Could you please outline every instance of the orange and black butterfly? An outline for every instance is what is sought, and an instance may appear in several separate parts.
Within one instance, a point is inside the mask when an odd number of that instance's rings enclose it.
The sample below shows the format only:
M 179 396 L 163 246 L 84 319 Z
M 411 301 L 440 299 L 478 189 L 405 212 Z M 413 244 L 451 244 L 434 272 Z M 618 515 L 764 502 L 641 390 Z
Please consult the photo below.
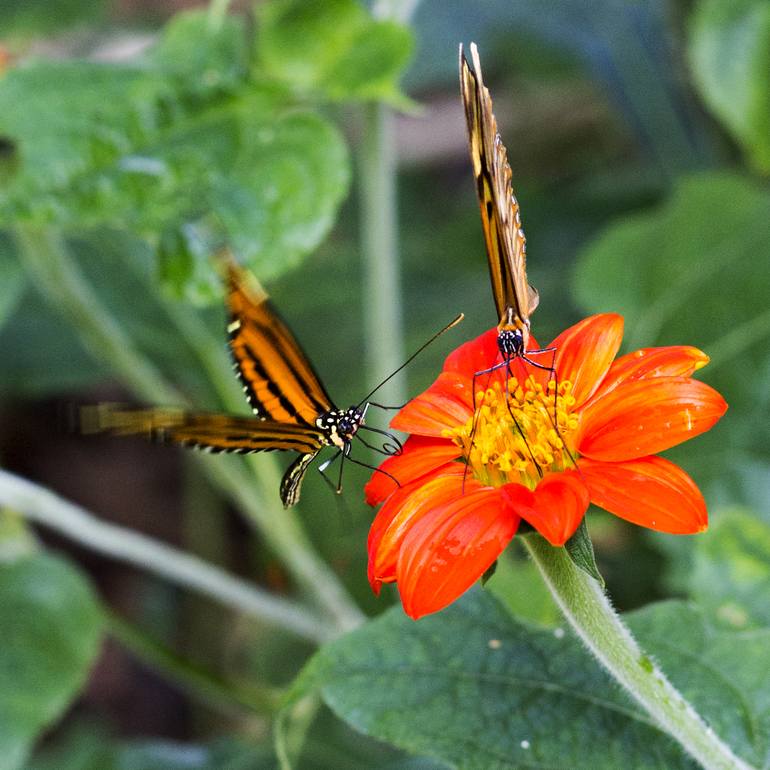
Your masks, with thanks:
M 325 446 L 337 447 L 335 455 L 320 466 L 321 472 L 340 456 L 373 470 L 378 470 L 349 456 L 352 442 L 362 428 L 382 435 L 387 439 L 381 448 L 371 445 L 358 435 L 364 445 L 384 454 L 400 453 L 401 445 L 397 438 L 378 429 L 363 424 L 369 405 L 382 406 L 368 401 L 376 388 L 359 404 L 341 410 L 336 407 L 295 338 L 272 306 L 267 294 L 253 275 L 239 267 L 232 258 L 221 261 L 226 275 L 229 343 L 235 367 L 255 417 L 248 417 L 162 408 L 132 409 L 105 404 L 81 408 L 81 429 L 85 432 L 104 432 L 121 435 L 142 434 L 157 442 L 194 447 L 210 452 L 247 453 L 280 450 L 300 453 L 281 479 L 280 496 L 285 507 L 293 506 L 299 500 L 301 483 L 310 464 Z M 460 321 L 460 316 L 438 334 Z M 337 490 L 341 488 L 342 465 Z M 420 352 L 421 347 L 404 365 Z
M 498 350 L 503 360 L 490 370 L 509 366 L 512 359 L 519 357 L 536 367 L 553 371 L 553 367 L 529 360 L 531 354 L 552 353 L 553 349 L 527 350 L 530 334 L 530 317 L 537 307 L 539 300 L 538 292 L 527 282 L 526 265 L 526 240 L 522 226 L 519 204 L 512 190 L 512 174 L 505 147 L 499 135 L 488 89 L 484 86 L 477 46 L 471 42 L 472 69 L 465 57 L 462 44 L 459 49 L 459 61 L 461 92 L 467 123 L 470 153 L 475 177 L 494 299 L 498 316 Z

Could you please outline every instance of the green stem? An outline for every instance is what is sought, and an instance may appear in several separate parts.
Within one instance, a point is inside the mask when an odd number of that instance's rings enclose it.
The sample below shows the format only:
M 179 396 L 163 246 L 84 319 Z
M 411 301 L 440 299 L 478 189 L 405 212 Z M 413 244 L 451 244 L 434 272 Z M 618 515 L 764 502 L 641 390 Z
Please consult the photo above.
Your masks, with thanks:
M 239 711 L 244 709 L 259 715 L 269 715 L 275 712 L 280 703 L 280 694 L 272 689 L 257 687 L 246 687 L 239 683 L 228 681 L 199 665 L 186 660 L 156 640 L 151 638 L 132 624 L 113 614 L 107 614 L 108 632 L 124 647 L 148 665 L 179 684 L 182 688 L 213 706 L 231 714 L 235 706 Z
M 108 363 L 119 377 L 142 399 L 151 403 L 185 404 L 183 397 L 167 384 L 160 373 L 138 351 L 90 287 L 70 257 L 66 244 L 60 234 L 52 230 L 18 227 L 15 233 L 21 254 L 39 289 L 73 326 L 95 357 Z M 346 631 L 360 625 L 364 617 L 333 572 L 319 557 L 308 540 L 296 515 L 279 507 L 273 500 L 277 500 L 278 474 L 274 464 L 268 458 L 252 456 L 249 461 L 259 483 L 255 484 L 241 458 L 195 455 L 210 478 L 232 499 L 236 500 L 249 519 L 258 526 L 268 545 L 283 561 L 303 591 L 332 618 L 339 631 Z M 215 345 L 202 344 L 195 348 L 205 370 L 211 372 L 215 362 L 221 360 Z M 224 400 L 231 400 L 230 390 L 219 377 L 215 383 Z M 175 317 L 179 323 L 181 310 Z
M 198 558 L 129 529 L 102 521 L 84 509 L 25 479 L 0 469 L 0 504 L 7 506 L 25 517 L 93 550 L 160 575 L 178 585 L 210 597 L 232 608 L 265 622 L 277 625 L 313 642 L 321 642 L 333 635 L 334 630 L 299 605 L 284 599 L 278 599 L 248 582 L 241 580 Z
M 609 672 L 650 715 L 661 730 L 672 736 L 695 759 L 707 770 L 749 770 L 750 766 L 737 757 L 727 745 L 722 742 L 649 657 L 645 655 L 612 607 L 607 595 L 598 583 L 574 564 L 564 548 L 553 547 L 537 534 L 521 538 L 567 620 L 588 648 Z
M 54 307 L 58 308 L 76 330 L 87 349 L 96 360 L 106 361 L 129 387 L 143 399 L 168 403 L 179 403 L 183 400 L 180 394 L 168 384 L 157 369 L 139 354 L 129 337 L 103 305 L 84 277 L 71 263 L 66 245 L 61 235 L 53 230 L 19 226 L 14 233 L 21 256 L 37 287 Z
M 397 237 L 396 162 L 393 117 L 392 111 L 385 105 L 375 103 L 364 106 L 364 128 L 360 151 L 360 184 L 362 228 L 362 251 L 364 263 L 365 333 L 368 354 L 367 369 L 367 380 L 373 385 L 398 367 L 404 361 L 403 327 L 400 286 L 401 282 Z M 399 373 L 378 394 L 378 400 L 391 404 L 403 403 L 406 388 L 403 373 Z

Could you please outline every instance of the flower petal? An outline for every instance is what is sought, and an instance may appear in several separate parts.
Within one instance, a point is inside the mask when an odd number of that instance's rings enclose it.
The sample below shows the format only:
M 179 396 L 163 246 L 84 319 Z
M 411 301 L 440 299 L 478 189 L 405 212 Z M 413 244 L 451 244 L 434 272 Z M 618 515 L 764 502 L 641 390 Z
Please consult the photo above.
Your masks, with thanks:
M 582 520 L 589 503 L 589 493 L 585 483 L 578 471 L 571 470 L 548 475 L 540 481 L 529 501 L 520 492 L 521 485 L 515 484 L 506 485 L 502 490 L 510 505 L 530 524 L 554 546 L 562 546 L 572 536 Z
M 581 458 L 580 466 L 593 503 L 630 522 L 652 529 L 673 534 L 692 534 L 704 531 L 707 527 L 707 513 L 705 501 L 693 480 L 678 466 L 663 458 L 657 457 L 648 457 L 621 463 L 604 463 Z
M 390 424 L 393 429 L 425 436 L 441 437 L 444 431 L 464 424 L 472 417 L 472 401 L 471 382 L 468 378 L 453 372 L 442 372 L 434 383 L 425 391 L 407 403 L 394 418 Z
M 457 458 L 461 453 L 460 448 L 448 439 L 411 435 L 404 444 L 402 452 L 383 461 L 378 468 L 378 472 L 374 472 L 364 489 L 367 504 L 373 506 L 382 502 L 400 487 L 390 476 L 394 477 L 402 487 L 435 469 Z
M 580 453 L 593 459 L 614 462 L 630 460 L 658 453 L 704 432 L 712 427 L 727 409 L 727 404 L 718 392 L 702 382 L 685 377 L 657 377 L 623 383 L 603 397 L 592 402 L 582 413 L 577 444 Z
M 368 577 L 373 590 L 378 593 L 381 582 L 392 582 L 395 578 L 396 564 L 402 541 L 411 526 L 422 517 L 431 513 L 434 509 L 463 496 L 463 492 L 476 492 L 481 486 L 474 478 L 465 474 L 465 466 L 458 463 L 448 463 L 430 474 L 400 488 L 389 497 L 380 510 L 371 525 L 367 543 L 368 557 Z
M 548 347 L 556 347 L 554 363 L 560 381 L 569 380 L 572 384 L 572 394 L 576 400 L 576 407 L 582 405 L 594 393 L 605 376 L 621 344 L 623 333 L 623 319 L 620 315 L 608 313 L 595 315 L 584 319 L 561 333 Z M 535 375 L 535 380 L 545 387 L 550 373 L 539 369 Z
M 488 368 L 495 364 L 498 359 L 499 351 L 497 345 L 497 328 L 493 327 L 472 340 L 461 345 L 446 357 L 443 368 L 443 372 L 456 372 L 470 379 L 477 372 Z
M 619 358 L 613 362 L 599 388 L 593 396 L 592 400 L 602 397 L 625 381 L 667 376 L 680 377 L 688 377 L 709 362 L 709 357 L 697 348 L 689 346 L 666 346 L 640 349 Z
M 450 503 L 434 509 L 411 527 L 403 542 L 397 565 L 397 580 L 404 611 L 414 619 L 442 609 L 457 598 L 476 582 L 493 563 L 515 535 L 520 519 L 504 502 L 498 489 L 486 488 L 473 493 L 467 493 Z

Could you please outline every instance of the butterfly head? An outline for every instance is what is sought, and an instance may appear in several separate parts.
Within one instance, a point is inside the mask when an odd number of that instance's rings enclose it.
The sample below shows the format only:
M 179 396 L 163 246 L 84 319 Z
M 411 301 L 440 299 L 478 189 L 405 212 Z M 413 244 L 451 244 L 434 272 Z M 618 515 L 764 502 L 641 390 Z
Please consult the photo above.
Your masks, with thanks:
M 345 410 L 332 410 L 320 416 L 316 422 L 318 427 L 324 431 L 332 445 L 342 449 L 349 444 L 363 423 L 365 411 L 357 406 L 352 406 Z
M 517 357 L 525 353 L 527 343 L 529 339 L 529 331 L 528 326 L 524 325 L 520 327 L 499 329 L 497 340 L 498 350 L 505 360 Z

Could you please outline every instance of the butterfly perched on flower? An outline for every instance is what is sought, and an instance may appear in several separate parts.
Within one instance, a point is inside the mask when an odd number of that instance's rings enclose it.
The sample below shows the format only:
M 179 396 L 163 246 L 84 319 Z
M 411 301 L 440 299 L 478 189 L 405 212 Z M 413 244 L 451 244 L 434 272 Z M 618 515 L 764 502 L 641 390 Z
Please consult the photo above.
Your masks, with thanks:
M 545 353 L 553 353 L 552 349 L 528 349 L 530 338 L 530 317 L 539 304 L 538 291 L 528 284 L 526 269 L 526 240 L 521 221 L 520 208 L 511 184 L 512 174 L 505 147 L 499 135 L 488 89 L 484 86 L 477 46 L 471 42 L 472 69 L 466 58 L 461 44 L 459 50 L 459 61 L 461 92 L 466 117 L 470 152 L 479 203 L 493 293 L 498 319 L 497 344 L 501 359 L 492 369 L 504 368 L 507 372 L 511 360 L 520 357 L 536 368 L 552 370 L 552 366 L 530 360 L 530 356 Z
M 286 324 L 282 321 L 264 289 L 253 275 L 239 266 L 231 256 L 220 258 L 226 282 L 229 346 L 245 394 L 255 416 L 250 417 L 167 408 L 132 409 L 108 404 L 82 407 L 80 421 L 83 432 L 105 432 L 119 435 L 142 434 L 156 442 L 197 448 L 214 453 L 249 453 L 265 451 L 293 451 L 299 454 L 284 474 L 280 486 L 280 498 L 287 509 L 298 502 L 303 479 L 310 464 L 324 447 L 335 447 L 337 452 L 318 467 L 322 471 L 338 458 L 375 470 L 371 465 L 351 457 L 352 442 L 356 437 L 367 447 L 388 456 L 401 452 L 401 444 L 395 436 L 364 423 L 371 396 L 389 377 L 381 383 L 360 402 L 345 409 L 336 407 L 310 362 Z M 362 429 L 385 437 L 381 447 L 373 446 L 359 435 Z M 431 341 L 463 319 L 461 314 L 419 348 L 399 369 L 406 365 Z M 341 491 L 342 464 L 336 491 Z

